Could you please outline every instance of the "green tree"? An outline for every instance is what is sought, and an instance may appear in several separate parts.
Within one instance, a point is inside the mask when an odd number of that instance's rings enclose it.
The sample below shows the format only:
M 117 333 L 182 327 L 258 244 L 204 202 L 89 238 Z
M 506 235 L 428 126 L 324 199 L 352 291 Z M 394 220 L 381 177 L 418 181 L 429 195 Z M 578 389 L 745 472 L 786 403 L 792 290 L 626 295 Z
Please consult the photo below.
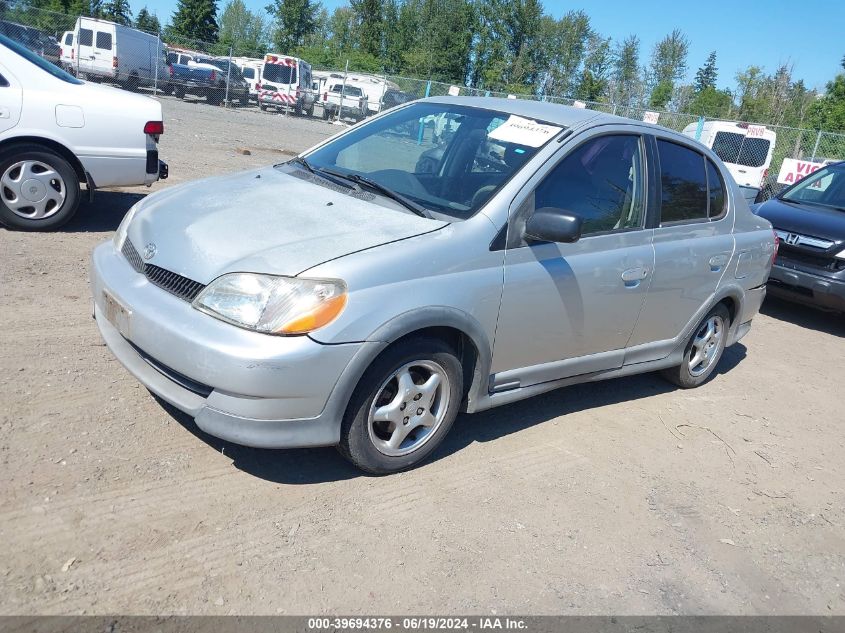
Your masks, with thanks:
M 350 0 L 351 7 L 358 23 L 358 44 L 362 52 L 378 57 L 382 52 L 383 8 L 383 0 Z
M 569 11 L 558 21 L 546 22 L 543 36 L 546 41 L 542 44 L 548 50 L 548 69 L 540 90 L 542 95 L 569 96 L 575 90 L 579 77 L 579 70 L 584 59 L 589 39 L 593 33 L 589 18 L 584 11 Z
M 636 98 L 641 92 L 639 57 L 640 40 L 636 35 L 631 35 L 616 46 L 613 68 L 613 79 L 615 86 L 615 98 L 624 105 L 632 105 Z
M 732 98 L 731 93 L 726 90 L 718 90 L 714 87 L 708 86 L 701 90 L 696 92 L 691 100 L 685 110 L 691 114 L 716 118 L 728 118 L 732 107 Z
M 219 29 L 217 21 L 217 6 L 215 0 L 178 0 L 177 8 L 172 17 L 171 22 L 167 30 L 169 35 L 173 35 L 183 38 L 205 42 L 216 42 Z
M 675 82 L 683 78 L 687 69 L 687 58 L 689 46 L 689 41 L 680 29 L 675 29 L 655 45 L 651 58 L 648 76 L 651 92 L 649 103 L 651 107 L 664 108 L 671 98 L 673 93 Z
M 603 101 L 607 95 L 613 64 L 611 49 L 611 40 L 594 33 L 589 40 L 581 78 L 577 91 L 579 98 L 589 101 Z
M 135 21 L 135 28 L 144 31 L 152 33 L 159 33 L 161 30 L 161 25 L 156 15 L 149 13 L 148 9 L 145 5 L 139 12 Z
M 280 52 L 292 51 L 305 43 L 306 38 L 316 31 L 319 4 L 312 0 L 274 0 L 274 3 L 267 7 L 267 12 L 275 17 L 276 23 L 273 35 L 273 42 Z
M 266 52 L 264 41 L 265 24 L 262 16 L 249 10 L 242 0 L 229 0 L 223 10 L 220 18 L 219 41 L 223 49 L 233 48 L 236 52 L 245 53 L 250 53 L 254 56 L 259 56 Z
M 716 65 L 716 51 L 712 51 L 709 55 L 704 65 L 697 70 L 694 85 L 695 90 L 698 94 L 708 88 L 715 89 L 718 72 Z
M 809 114 L 809 121 L 814 128 L 827 131 L 845 133 L 845 73 L 836 76 L 826 87 L 826 93 L 811 106 Z M 843 58 L 843 68 L 845 68 L 845 58 Z
M 110 0 L 103 5 L 102 16 L 105 19 L 120 24 L 129 26 L 132 25 L 132 12 L 130 7 L 129 0 Z

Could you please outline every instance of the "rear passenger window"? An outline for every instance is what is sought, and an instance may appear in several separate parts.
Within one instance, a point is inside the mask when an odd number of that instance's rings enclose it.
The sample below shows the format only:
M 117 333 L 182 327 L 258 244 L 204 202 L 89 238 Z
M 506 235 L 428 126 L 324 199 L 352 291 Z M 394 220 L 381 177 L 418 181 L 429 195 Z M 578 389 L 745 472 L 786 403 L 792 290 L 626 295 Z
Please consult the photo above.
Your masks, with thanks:
M 110 33 L 97 32 L 96 39 L 96 47 L 102 49 L 111 50 L 112 46 L 112 37 Z
M 661 206 L 661 224 L 706 219 L 708 215 L 708 189 L 704 155 L 688 148 L 668 141 L 657 140 L 661 174 L 662 201 Z
M 93 31 L 89 29 L 80 29 L 79 38 L 79 45 L 84 46 L 91 46 L 93 43 Z
M 707 171 L 708 193 L 708 217 L 711 219 L 718 219 L 724 215 L 726 199 L 724 183 L 718 169 L 712 161 L 708 159 L 706 161 Z
M 68 33 L 65 37 L 64 44 L 67 45 L 72 45 L 73 43 L 73 33 Z
M 255 71 L 253 68 L 249 67 L 245 67 L 243 70 L 243 76 L 248 79 L 254 79 L 255 77 Z
M 545 207 L 556 208 L 583 218 L 582 232 L 583 236 L 620 230 L 641 228 L 643 219 L 643 181 L 640 137 L 632 135 L 608 135 L 589 140 L 568 154 L 546 177 L 535 192 L 535 210 Z M 508 162 L 508 152 L 513 148 L 506 148 L 503 159 Z M 519 160 L 519 154 L 514 154 L 510 159 Z

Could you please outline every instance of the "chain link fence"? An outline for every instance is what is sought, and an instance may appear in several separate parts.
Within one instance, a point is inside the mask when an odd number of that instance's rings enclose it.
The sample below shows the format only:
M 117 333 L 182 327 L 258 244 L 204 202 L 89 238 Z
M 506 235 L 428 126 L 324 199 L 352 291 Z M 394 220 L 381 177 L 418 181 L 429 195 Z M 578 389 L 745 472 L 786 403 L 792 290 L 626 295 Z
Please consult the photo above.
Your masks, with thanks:
M 213 106 L 252 107 L 288 114 L 319 116 L 327 120 L 360 120 L 396 105 L 431 96 L 488 96 L 518 99 L 534 99 L 603 112 L 650 123 L 656 123 L 685 134 L 711 147 L 725 162 L 739 184 L 747 189 L 750 198 L 766 199 L 807 173 L 817 164 L 845 159 L 845 134 L 778 126 L 721 121 L 679 112 L 653 111 L 642 107 L 579 100 L 567 97 L 510 94 L 387 74 L 377 75 L 327 68 L 312 68 L 307 62 L 288 55 L 231 47 L 224 43 L 193 40 L 167 33 L 150 33 L 103 20 L 36 9 L 24 3 L 0 0 L 0 32 L 80 78 L 115 85 L 124 89 L 206 101 Z

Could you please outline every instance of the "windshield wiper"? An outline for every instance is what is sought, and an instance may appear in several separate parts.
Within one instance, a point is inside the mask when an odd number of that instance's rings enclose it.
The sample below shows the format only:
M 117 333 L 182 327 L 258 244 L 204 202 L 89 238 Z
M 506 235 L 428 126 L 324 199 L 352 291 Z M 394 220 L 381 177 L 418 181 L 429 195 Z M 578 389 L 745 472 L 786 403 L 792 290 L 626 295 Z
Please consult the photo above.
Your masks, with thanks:
M 305 158 L 297 156 L 288 161 L 288 162 L 296 164 L 304 168 L 311 173 L 315 173 L 315 170 Z
M 302 167 L 312 174 L 330 183 L 349 189 L 355 189 L 355 186 L 351 186 L 343 180 L 338 179 L 346 177 L 343 174 L 335 173 L 326 169 L 312 166 L 304 157 L 297 156 L 288 161 Z
M 417 215 L 428 219 L 432 219 L 432 217 L 426 208 L 403 195 L 379 183 L 364 176 L 353 173 L 345 174 L 324 168 L 319 168 L 319 171 L 324 172 L 345 179 L 358 185 L 363 185 L 377 191 L 383 195 L 399 203 Z

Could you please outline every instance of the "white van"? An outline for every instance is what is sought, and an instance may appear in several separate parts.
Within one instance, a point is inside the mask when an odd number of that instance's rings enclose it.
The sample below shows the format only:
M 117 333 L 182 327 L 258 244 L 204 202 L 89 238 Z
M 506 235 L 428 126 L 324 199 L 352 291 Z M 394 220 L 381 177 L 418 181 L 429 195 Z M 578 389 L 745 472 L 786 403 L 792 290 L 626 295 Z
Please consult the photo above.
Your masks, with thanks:
M 157 72 L 159 84 L 167 77 L 164 48 L 163 44 L 157 36 L 109 21 L 84 17 L 78 17 L 73 33 L 73 70 L 81 79 L 96 80 L 105 80 L 122 84 L 130 88 L 141 86 L 150 86 L 155 83 Z
M 263 110 L 272 107 L 283 109 L 293 108 L 297 114 L 306 113 L 312 117 L 317 93 L 313 90 L 311 66 L 302 59 L 280 54 L 272 53 L 265 55 L 260 74 L 260 87 L 258 91 L 258 105 Z
M 67 31 L 62 34 L 60 41 L 60 66 L 65 70 L 70 71 L 74 69 L 75 61 L 74 32 L 72 31 Z
M 754 198 L 766 179 L 772 160 L 773 152 L 776 142 L 776 133 L 762 126 L 726 121 L 708 121 L 703 123 L 699 134 L 699 123 L 694 123 L 687 126 L 682 130 L 684 135 L 698 140 L 716 153 L 721 159 L 739 186 L 748 192 L 746 197 Z
M 249 86 L 249 92 L 250 98 L 256 101 L 258 100 L 258 95 L 261 85 L 261 71 L 264 64 L 263 60 L 251 58 L 232 58 L 233 63 L 239 67 L 244 78 L 247 82 Z

